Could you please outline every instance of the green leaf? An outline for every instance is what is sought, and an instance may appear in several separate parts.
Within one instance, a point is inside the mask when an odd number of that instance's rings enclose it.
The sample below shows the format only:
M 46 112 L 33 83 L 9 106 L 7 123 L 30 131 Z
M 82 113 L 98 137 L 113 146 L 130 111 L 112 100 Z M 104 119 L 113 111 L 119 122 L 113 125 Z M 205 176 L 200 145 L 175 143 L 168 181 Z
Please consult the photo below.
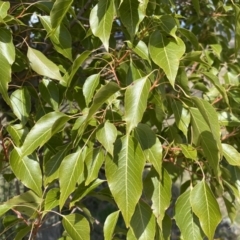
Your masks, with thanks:
M 180 144 L 181 149 L 183 154 L 185 157 L 190 159 L 197 160 L 197 151 L 195 147 L 194 149 L 194 147 L 190 145 Z
M 90 149 L 86 154 L 85 160 L 84 161 L 86 165 L 87 175 L 87 177 L 85 183 L 87 185 L 97 178 L 98 176 L 99 171 L 103 163 L 105 157 L 103 152 L 102 148 L 95 148 L 97 149 L 90 148 Z
M 128 47 L 132 49 L 137 55 L 143 59 L 148 61 L 149 64 L 151 64 L 149 56 L 148 48 L 146 44 L 142 41 L 141 40 L 135 45 L 133 45 L 132 42 L 128 41 L 126 41 L 128 45 Z
M 105 162 L 106 176 L 108 181 L 109 187 L 116 202 L 118 206 L 122 213 L 126 226 L 128 227 L 135 208 L 137 203 L 138 202 L 142 192 L 142 174 L 145 162 L 144 156 L 140 147 L 136 140 L 130 136 L 124 136 L 116 141 L 114 147 L 114 156 L 112 160 L 108 155 Z
M 10 2 L 8 2 L 4 1 L 6 2 L 0 1 L 0 22 L 2 22 L 2 21 L 7 15 L 7 13 L 10 7 Z
M 193 142 L 196 146 L 200 145 L 203 149 L 204 154 L 206 157 L 208 161 L 207 161 L 214 171 L 217 176 L 219 172 L 219 166 L 218 164 L 220 159 L 219 150 L 217 146 L 216 140 L 215 140 L 211 131 L 207 123 L 198 109 L 194 108 L 190 108 L 191 117 L 191 121 L 193 130 Z
M 236 218 L 237 212 L 236 205 L 232 202 L 227 199 L 228 198 L 223 197 L 223 198 L 226 208 L 228 215 L 228 216 L 231 220 L 231 221 L 233 224 Z
M 240 166 L 240 154 L 233 146 L 228 144 L 222 143 L 223 155 L 229 164 L 235 166 Z
M 178 31 L 185 37 L 190 41 L 196 51 L 197 50 L 199 49 L 199 43 L 197 38 L 194 34 L 194 33 L 184 28 L 178 28 Z
M 11 31 L 5 28 L 0 28 L 0 57 L 1 55 L 5 57 L 10 65 L 12 65 L 15 60 L 15 47 L 13 43 L 12 36 L 12 35 Z M 2 65 L 1 66 L 2 68 Z
M 97 111 L 113 94 L 120 90 L 118 85 L 117 84 L 113 82 L 109 82 L 98 90 L 93 99 L 93 102 L 90 108 L 88 113 L 87 120 L 89 120 Z
M 125 119 L 127 126 L 127 131 L 130 132 L 135 127 L 136 127 L 141 120 L 143 116 L 145 110 L 147 106 L 147 101 L 151 85 L 149 80 L 148 79 L 149 75 L 146 76 L 136 81 L 135 81 L 129 86 L 127 88 L 125 95 Z
M 218 203 L 216 199 L 208 185 L 207 186 L 206 182 L 202 181 L 195 186 L 191 192 L 190 199 L 191 206 L 193 211 L 199 219 L 201 227 L 204 232 L 209 239 L 213 239 L 214 238 L 214 234 L 217 226 L 220 222 L 222 218 Z
M 90 227 L 88 222 L 86 218 L 79 214 L 70 214 L 68 215 L 62 215 L 63 218 L 62 223 L 64 228 L 69 235 L 72 239 L 73 240 L 90 240 Z
M 44 100 L 45 101 L 56 111 L 58 110 L 59 102 L 59 89 L 56 84 L 52 81 L 45 79 L 44 79 L 40 82 L 39 87 L 39 88 L 41 95 L 41 96 Z
M 65 123 L 71 118 L 66 115 L 60 112 L 50 112 L 38 120 L 34 126 L 30 131 L 26 137 L 26 138 L 21 148 L 20 147 L 21 155 L 22 157 L 31 154 L 37 147 L 42 146 L 56 133 L 60 130 L 62 129 L 65 124 Z
M 21 124 L 16 124 L 14 125 L 9 125 L 7 126 L 7 130 L 11 137 L 11 138 L 13 141 L 16 147 L 17 145 L 17 147 L 21 146 L 25 138 L 28 133 L 28 129 Z
M 130 226 L 133 231 L 135 236 L 138 240 L 153 239 L 154 239 L 155 233 L 155 218 L 149 205 L 142 201 L 140 201 L 137 205 L 133 216 L 130 223 Z
M 108 216 L 105 221 L 104 226 L 104 230 L 103 228 L 104 234 L 104 239 L 107 240 L 112 240 L 113 235 L 119 215 L 119 211 L 115 211 L 117 212 L 114 212 L 108 215 Z
M 209 72 L 202 72 L 206 78 L 208 78 L 217 89 L 224 99 L 227 104 L 229 105 L 229 102 L 227 94 L 226 89 L 221 85 L 220 84 L 218 77 Z
M 123 0 L 122 4 L 120 6 L 119 10 L 120 18 L 123 24 L 126 28 L 129 34 L 131 39 L 133 39 L 135 34 L 137 33 L 140 22 L 142 21 L 145 16 L 143 5 L 140 4 L 138 0 Z
M 216 111 L 212 105 L 208 102 L 202 99 L 196 97 L 192 97 L 193 100 L 200 112 L 203 117 L 207 123 L 216 142 L 219 150 L 220 150 L 221 153 L 222 148 L 221 144 L 220 135 L 221 135 L 220 126 L 218 122 L 218 116 Z
M 54 180 L 58 178 L 59 176 L 59 170 L 61 163 L 68 151 L 70 147 L 70 144 L 63 149 L 59 151 L 48 160 L 45 162 L 44 163 L 44 182 L 45 186 L 50 183 Z
M 71 6 L 73 2 L 73 0 L 56 0 L 51 10 L 50 15 L 52 26 L 52 27 L 54 30 L 62 23 L 63 19 Z
M 240 47 L 240 10 L 239 6 L 233 3 L 232 5 L 235 13 L 235 33 L 234 31 L 235 39 L 235 56 L 237 57 Z
M 76 184 L 79 178 L 83 172 L 84 165 L 83 164 L 82 151 L 81 149 L 79 150 L 66 156 L 63 160 L 60 166 L 59 173 L 60 192 L 61 192 L 59 203 L 60 209 L 62 209 L 62 208 L 65 203 L 65 202 L 69 196 L 75 189 Z
M 31 108 L 31 98 L 27 88 L 23 87 L 23 88 L 15 90 L 11 95 L 10 99 L 13 112 L 21 122 L 24 126 L 28 120 L 29 115 Z
M 60 84 L 66 87 L 70 86 L 72 80 L 74 76 L 81 66 L 85 61 L 87 59 L 91 52 L 89 51 L 84 51 L 83 53 L 77 56 L 72 65 L 69 71 L 64 76 L 64 80 L 63 78 L 60 82 Z
M 222 112 L 218 112 L 218 120 L 220 125 L 222 126 L 226 126 L 235 127 L 239 126 L 240 122 L 240 119 L 232 113 L 231 112 L 223 111 Z
M 38 197 L 35 193 L 29 190 L 25 192 L 12 198 L 5 202 L 0 205 L 0 216 L 1 216 L 6 212 L 12 208 L 14 208 L 18 206 L 24 206 L 27 208 L 29 208 L 29 211 L 33 212 L 37 211 L 42 202 L 42 199 Z
M 110 0 L 99 0 L 97 5 L 91 10 L 89 22 L 92 31 L 95 36 L 99 37 L 107 51 L 108 51 L 109 45 L 109 39 L 111 31 L 115 13 L 114 1 Z
M 115 126 L 111 123 L 108 121 L 106 121 L 103 126 L 102 124 L 98 130 L 97 129 L 96 137 L 97 139 L 110 154 L 113 155 L 113 144 L 115 141 L 117 137 L 117 130 Z
M 30 64 L 31 68 L 38 74 L 44 76 L 57 80 L 62 81 L 63 79 L 59 71 L 59 67 L 45 56 L 44 54 L 39 51 L 34 49 L 30 47 L 28 47 L 27 57 L 28 57 Z
M 155 169 L 158 173 L 161 178 L 162 170 L 162 147 L 161 143 L 152 130 L 147 124 L 142 124 L 140 123 L 134 130 L 134 136 L 136 139 L 140 144 L 145 156 L 146 160 L 153 164 L 153 165 Z
M 178 39 L 176 35 L 177 25 L 176 21 L 175 20 L 172 16 L 168 15 L 163 15 L 159 17 L 159 23 L 161 24 L 159 24 L 162 29 L 169 35 L 173 37 L 178 41 Z
M 177 42 L 173 39 L 165 37 L 161 32 L 157 30 L 151 34 L 149 42 L 149 49 L 150 55 L 153 61 L 161 68 L 162 68 L 166 75 L 172 85 L 173 86 L 174 86 L 175 80 L 178 70 L 179 66 L 179 62 L 181 58 L 185 51 L 185 45 L 183 41 L 179 38 L 177 38 Z
M 72 61 L 72 38 L 70 33 L 66 27 L 61 23 L 54 32 L 51 25 L 51 21 L 49 16 L 38 16 L 44 28 L 47 32 L 47 33 L 50 37 L 50 39 L 53 44 L 55 49 L 61 54 L 65 57 Z
M 52 210 L 54 208 L 59 205 L 59 202 L 60 192 L 59 188 L 51 188 L 47 193 L 45 198 L 44 205 L 44 211 Z
M 162 230 L 162 221 L 164 217 L 166 211 L 170 204 L 172 183 L 171 179 L 167 171 L 164 168 L 162 175 L 162 179 L 160 180 L 158 175 L 157 172 L 153 170 L 149 173 L 144 181 L 144 191 L 148 199 L 152 201 L 152 205 L 151 207 L 156 218 L 159 226 Z
M 173 99 L 172 102 L 172 109 L 174 114 L 177 127 L 183 132 L 186 137 L 187 137 L 188 129 L 190 121 L 190 115 L 188 111 L 184 108 L 180 102 Z
M 88 106 L 91 101 L 95 91 L 99 83 L 100 78 L 100 74 L 98 73 L 99 74 L 94 74 L 88 77 L 85 81 L 83 87 L 83 94 L 85 98 L 86 105 Z
M 188 190 L 178 197 L 175 207 L 175 219 L 178 226 L 181 232 L 181 234 L 182 238 L 188 240 L 186 239 L 202 240 L 203 238 L 200 227 L 199 226 L 199 222 L 195 215 L 193 213 L 191 208 L 190 199 L 190 195 L 191 191 L 189 190 Z
M 96 179 L 96 180 L 92 182 L 87 186 L 86 187 L 84 182 L 79 185 L 77 189 L 74 193 L 73 197 L 71 201 L 70 207 L 74 206 L 74 203 L 81 200 L 81 199 L 87 195 L 95 189 L 104 182 L 106 181 L 104 180 Z
M 10 165 L 12 169 L 12 170 L 16 176 L 25 186 L 29 188 L 35 192 L 40 196 L 42 196 L 42 174 L 40 166 L 38 161 L 37 161 L 30 156 L 26 157 L 26 156 L 22 158 L 18 153 L 16 150 L 13 150 L 10 155 Z
M 15 237 L 14 240 L 20 240 L 24 239 L 25 236 L 30 232 L 31 232 L 32 226 L 30 225 L 31 226 L 27 226 L 16 231 L 17 232 Z
M 192 0 L 192 3 L 195 10 L 198 16 L 200 15 L 200 7 L 199 0 Z

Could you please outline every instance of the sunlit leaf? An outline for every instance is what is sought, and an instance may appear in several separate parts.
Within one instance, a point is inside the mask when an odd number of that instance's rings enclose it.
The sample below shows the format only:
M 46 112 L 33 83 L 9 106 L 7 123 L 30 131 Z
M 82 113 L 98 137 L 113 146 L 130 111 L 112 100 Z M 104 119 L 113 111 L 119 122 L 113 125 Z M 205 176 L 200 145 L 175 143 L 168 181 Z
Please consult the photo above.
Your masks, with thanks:
M 44 54 L 37 50 L 30 47 L 28 47 L 27 57 L 28 57 L 30 64 L 31 68 L 37 73 L 40 75 L 44 76 L 57 80 L 62 81 L 63 79 L 59 71 L 59 69 L 57 65 L 47 58 Z
M 162 227 L 162 221 L 164 217 L 166 209 L 169 207 L 171 198 L 171 186 L 172 184 L 171 179 L 167 171 L 163 170 L 162 176 L 162 180 L 160 180 L 158 175 L 157 172 L 152 170 L 147 176 L 144 182 L 144 191 L 148 199 L 152 201 L 152 205 L 151 207 L 156 218 L 158 224 L 161 229 Z
M 183 41 L 179 38 L 177 38 L 177 43 L 175 39 L 168 38 L 162 34 L 161 33 L 160 31 L 156 31 L 151 34 L 149 42 L 149 49 L 150 55 L 153 61 L 161 68 L 162 68 L 166 75 L 173 87 L 174 85 L 176 76 L 178 71 L 180 58 L 181 58 L 185 51 L 185 45 Z
M 114 212 L 109 215 L 108 216 L 105 221 L 104 226 L 104 239 L 107 240 L 112 240 L 112 235 L 113 237 L 114 230 L 116 226 L 117 221 L 119 216 L 119 211 L 115 211 L 117 212 Z
M 134 235 L 135 235 L 136 239 L 141 240 L 150 239 L 154 239 L 155 233 L 155 218 L 149 205 L 142 201 L 140 201 L 137 205 L 133 216 L 130 223 L 130 226 L 133 231 Z
M 192 208 L 193 211 L 199 219 L 201 227 L 204 232 L 209 239 L 213 239 L 215 231 L 217 226 L 220 222 L 222 218 L 218 203 L 216 199 L 211 190 L 205 181 L 202 181 L 195 186 L 191 192 L 190 197 L 190 201 Z
M 84 166 L 83 164 L 82 151 L 81 149 L 77 151 L 66 156 L 61 163 L 59 171 L 60 192 L 61 192 L 59 203 L 60 208 L 62 208 L 70 194 L 74 191 L 77 182 L 80 176 L 83 172 L 83 168 Z
M 144 166 L 145 161 L 143 153 L 139 145 L 135 139 L 129 136 L 125 136 L 117 140 L 114 146 L 114 155 L 113 159 L 107 157 L 105 162 L 106 174 L 109 186 L 109 187 L 118 206 L 122 213 L 126 226 L 129 226 L 131 218 L 134 212 L 137 202 L 138 202 L 142 192 L 142 173 Z
M 40 166 L 38 161 L 32 157 L 30 156 L 20 157 L 17 151 L 13 150 L 10 155 L 10 165 L 14 173 L 19 180 L 21 180 L 24 185 L 29 188 L 35 192 L 40 196 L 42 195 L 42 174 Z
M 137 139 L 141 146 L 147 161 L 148 161 L 153 164 L 154 168 L 158 173 L 160 177 L 162 173 L 162 146 L 160 142 L 151 129 L 148 125 L 140 123 L 134 130 L 134 137 Z
M 137 126 L 137 125 L 141 120 L 144 112 L 147 106 L 147 102 L 149 91 L 151 86 L 149 81 L 148 79 L 149 75 L 146 76 L 136 81 L 135 81 L 129 86 L 128 87 L 125 94 L 125 120 L 127 124 L 127 131 L 130 132 L 133 128 Z
M 12 93 L 10 99 L 12 107 L 14 113 L 21 122 L 24 125 L 28 120 L 29 115 L 31 108 L 31 98 L 27 88 L 21 88 L 23 89 L 18 89 Z
M 181 231 L 181 235 L 183 239 L 188 239 L 201 240 L 203 239 L 200 228 L 198 219 L 196 217 L 193 213 L 191 208 L 190 199 L 190 194 L 191 192 L 192 191 L 188 190 L 182 194 L 178 199 L 176 203 L 175 210 L 175 219 L 177 224 Z
M 114 1 L 110 0 L 100 0 L 98 3 L 91 11 L 90 17 L 89 21 L 91 29 L 94 35 L 100 38 L 103 44 L 107 51 L 108 51 L 109 43 L 109 39 L 111 31 L 113 21 L 115 12 Z
M 62 223 L 64 228 L 72 239 L 75 240 L 90 240 L 90 227 L 88 222 L 86 218 L 79 214 L 75 213 L 76 214 L 62 215 L 63 218 Z
M 237 149 L 233 147 L 234 146 L 228 144 L 222 143 L 223 155 L 229 164 L 235 166 L 240 166 L 240 154 L 237 150 Z

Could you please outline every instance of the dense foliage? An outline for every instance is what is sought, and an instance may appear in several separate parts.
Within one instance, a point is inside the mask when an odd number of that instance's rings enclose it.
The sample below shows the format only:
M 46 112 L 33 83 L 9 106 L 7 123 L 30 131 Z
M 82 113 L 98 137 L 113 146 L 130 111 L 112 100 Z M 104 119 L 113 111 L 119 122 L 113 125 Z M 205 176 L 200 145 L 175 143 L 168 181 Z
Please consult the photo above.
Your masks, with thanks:
M 87 240 L 96 223 L 101 226 L 106 240 L 114 239 L 170 239 L 172 224 L 179 228 L 182 239 L 213 239 L 216 228 L 222 219 L 218 200 L 223 200 L 230 219 L 234 221 L 238 201 L 240 197 L 240 84 L 239 80 L 240 16 L 240 6 L 237 1 L 223 0 L 92 0 L 18 1 L 0 1 L 0 83 L 1 105 L 1 173 L 7 182 L 16 182 L 16 189 L 0 206 L 0 212 L 4 229 L 3 234 L 14 228 L 10 239 L 21 239 L 25 236 L 35 240 L 43 223 L 52 213 L 58 216 L 64 229 L 62 239 Z M 85 205 L 87 199 L 97 198 L 108 206 L 108 212 L 104 220 L 93 218 Z M 179 188 L 177 196 L 172 195 L 172 187 Z

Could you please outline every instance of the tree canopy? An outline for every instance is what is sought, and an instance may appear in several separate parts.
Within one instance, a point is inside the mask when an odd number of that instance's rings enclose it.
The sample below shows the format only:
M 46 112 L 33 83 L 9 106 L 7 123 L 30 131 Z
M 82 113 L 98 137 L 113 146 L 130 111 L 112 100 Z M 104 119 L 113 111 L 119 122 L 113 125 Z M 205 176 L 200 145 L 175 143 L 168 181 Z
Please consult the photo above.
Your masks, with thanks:
M 95 225 L 99 225 L 103 233 L 101 239 L 164 240 L 170 239 L 174 226 L 179 227 L 181 239 L 213 239 L 217 227 L 223 218 L 218 200 L 223 201 L 229 218 L 234 222 L 240 197 L 240 84 L 239 80 L 240 18 L 240 1 L 220 0 L 187 0 L 89 0 L 17 1 L 0 1 L 0 98 L 1 102 L 0 161 L 1 177 L 10 184 L 15 182 L 15 186 L 0 205 L 0 214 L 2 221 L 2 236 L 6 236 L 12 228 L 11 239 L 37 239 L 38 233 L 50 214 L 58 216 L 63 227 L 62 239 L 88 240 Z M 108 206 L 104 219 L 97 219 L 85 203 L 94 197 Z M 172 191 L 174 187 L 178 189 L 177 195 Z

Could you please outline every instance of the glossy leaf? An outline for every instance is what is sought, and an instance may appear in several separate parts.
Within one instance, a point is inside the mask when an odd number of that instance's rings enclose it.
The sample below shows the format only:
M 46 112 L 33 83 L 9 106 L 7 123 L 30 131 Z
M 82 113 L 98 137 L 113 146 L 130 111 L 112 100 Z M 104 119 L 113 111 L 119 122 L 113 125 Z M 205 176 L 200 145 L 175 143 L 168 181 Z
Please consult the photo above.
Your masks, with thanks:
M 70 33 L 68 30 L 62 23 L 53 31 L 53 29 L 51 25 L 51 21 L 49 16 L 39 16 L 41 22 L 48 35 L 49 35 L 51 40 L 53 44 L 55 49 L 61 54 L 65 57 L 72 61 L 72 48 L 71 50 L 72 44 L 72 38 Z
M 203 149 L 204 154 L 206 157 L 208 162 L 214 171 L 216 175 L 218 175 L 219 169 L 218 162 L 219 164 L 220 157 L 219 152 L 216 141 L 213 136 L 209 127 L 199 110 L 195 108 L 190 108 L 191 118 L 192 125 L 194 133 L 193 138 L 193 142 L 196 146 L 200 145 Z
M 160 26 L 166 33 L 170 35 L 176 39 L 177 42 L 178 40 L 176 35 L 177 25 L 175 20 L 172 16 L 168 15 L 163 15 L 159 17 L 159 22 Z
M 186 137 L 187 137 L 188 129 L 190 122 L 190 116 L 189 112 L 185 109 L 179 101 L 173 100 L 172 101 L 172 109 L 174 114 L 177 127 L 183 132 Z
M 237 149 L 233 147 L 234 146 L 228 144 L 222 143 L 223 155 L 229 164 L 235 166 L 240 166 L 240 154 L 237 150 Z
M 104 154 L 101 148 L 97 148 L 99 149 L 90 149 L 86 154 L 85 160 L 84 161 L 86 166 L 87 176 L 85 184 L 87 185 L 97 178 L 98 176 L 99 171 L 103 163 L 104 159 Z
M 135 45 L 134 45 L 129 41 L 127 41 L 128 46 L 130 49 L 131 47 L 133 51 L 143 59 L 147 60 L 150 65 L 150 61 L 148 49 L 147 45 L 142 41 L 141 40 Z
M 56 29 L 62 22 L 66 14 L 71 6 L 73 2 L 73 0 L 56 0 L 54 3 L 54 4 L 50 13 L 51 22 L 53 30 L 54 29 Z
M 62 161 L 67 153 L 69 149 L 69 146 L 67 146 L 67 147 L 59 151 L 48 160 L 44 162 L 44 184 L 46 185 L 50 183 L 54 180 L 58 178 L 59 176 L 59 169 Z
M 10 99 L 13 111 L 13 112 L 21 122 L 24 126 L 28 120 L 29 115 L 31 108 L 31 98 L 27 88 L 21 88 L 23 89 L 18 89 L 12 93 Z
M 113 237 L 114 230 L 116 226 L 117 221 L 119 216 L 119 211 L 115 211 L 117 212 L 114 212 L 109 215 L 108 216 L 105 221 L 104 226 L 104 230 L 103 228 L 104 234 L 104 239 L 107 240 L 112 240 L 112 235 Z
M 218 120 L 220 125 L 223 126 L 231 126 L 229 127 L 239 126 L 240 122 L 240 119 L 232 113 L 231 112 L 223 111 L 222 112 L 218 112 Z
M 60 166 L 59 173 L 60 191 L 61 193 L 59 203 L 60 208 L 62 208 L 70 194 L 74 191 L 76 184 L 79 178 L 83 172 L 84 165 L 83 164 L 82 151 L 81 149 L 77 151 L 66 156 L 63 160 Z
M 133 231 L 136 238 L 137 239 L 141 240 L 150 239 L 154 239 L 155 233 L 155 218 L 149 205 L 142 201 L 140 201 L 137 205 L 133 216 L 130 223 L 130 226 Z
M 74 204 L 78 201 L 79 201 L 95 189 L 104 182 L 106 181 L 104 180 L 96 179 L 87 186 L 86 187 L 84 182 L 79 185 L 77 189 L 74 193 L 73 197 L 71 201 L 70 207 L 74 206 Z
M 118 91 L 119 91 L 119 87 L 116 83 L 112 82 L 110 82 L 98 90 L 93 99 L 93 102 L 89 110 L 89 112 L 87 118 L 88 119 L 90 119 L 102 105 L 103 104 L 115 93 Z
M 59 71 L 59 69 L 57 65 L 50 60 L 42 53 L 41 52 L 30 47 L 28 47 L 27 57 L 28 57 L 30 64 L 31 67 L 37 74 L 57 80 L 62 81 L 63 79 Z
M 0 28 L 0 56 L 4 56 L 7 60 L 7 61 L 11 66 L 15 60 L 15 47 L 13 43 L 12 35 L 10 30 L 5 28 Z
M 196 217 L 193 213 L 191 208 L 190 199 L 190 195 L 191 191 L 187 189 L 187 191 L 182 194 L 181 194 L 176 203 L 175 210 L 175 219 L 177 224 L 180 229 L 182 238 L 185 239 L 202 240 L 203 238 L 200 228 L 198 219 Z
M 162 173 L 162 146 L 160 141 L 159 140 L 148 125 L 140 123 L 134 130 L 134 137 L 137 139 L 140 144 L 145 156 L 146 160 L 153 164 L 154 168 L 158 173 L 160 177 Z
M 141 6 L 139 1 L 137 0 L 123 0 L 123 2 L 121 4 L 119 9 L 120 17 L 124 26 L 125 26 L 131 38 L 132 40 L 137 31 L 140 23 L 143 19 L 145 16 L 144 7 Z
M 238 5 L 234 4 L 233 3 L 233 7 L 235 14 L 235 55 L 237 56 L 238 53 L 240 48 L 240 32 L 239 34 L 240 26 L 239 20 L 240 16 L 240 7 Z
M 152 201 L 152 206 L 151 206 L 153 213 L 155 216 L 158 224 L 161 229 L 162 227 L 162 221 L 164 217 L 166 209 L 169 207 L 171 198 L 171 183 L 172 185 L 171 179 L 167 171 L 163 170 L 162 176 L 162 180 L 160 180 L 158 174 L 154 171 L 152 170 L 147 176 L 144 182 L 144 191 L 148 199 Z
M 76 214 L 62 215 L 63 218 L 62 223 L 64 228 L 72 239 L 75 240 L 90 240 L 90 227 L 88 222 L 87 219 L 82 216 L 82 215 L 75 213 Z
M 43 195 L 42 194 L 42 175 L 40 166 L 38 161 L 34 159 L 30 156 L 21 157 L 16 150 L 11 151 L 10 160 L 10 165 L 12 170 L 18 179 L 27 187 L 34 191 L 39 196 Z
M 35 193 L 30 190 L 29 190 L 25 192 L 12 198 L 5 202 L 0 205 L 0 216 L 2 216 L 5 212 L 14 207 L 21 206 L 25 206 L 27 209 L 28 207 L 30 211 L 37 211 L 38 208 L 42 202 L 42 199 L 38 197 Z
M 146 76 L 134 82 L 129 86 L 128 87 L 125 94 L 125 119 L 127 126 L 127 131 L 130 132 L 133 128 L 137 126 L 137 125 L 141 120 L 143 116 L 145 110 L 147 106 L 147 102 L 149 91 L 151 86 L 149 81 L 148 79 L 149 75 Z
M 192 208 L 193 211 L 199 219 L 201 227 L 204 232 L 209 239 L 213 239 L 215 231 L 217 226 L 220 222 L 222 217 L 221 214 L 218 203 L 210 188 L 209 187 L 206 182 L 202 181 L 195 186 L 191 192 L 190 197 L 190 201 Z
M 60 82 L 60 84 L 66 87 L 70 86 L 72 80 L 74 76 L 82 65 L 86 60 L 89 56 L 90 55 L 90 51 L 84 51 L 83 53 L 77 56 L 72 65 L 69 71 L 64 76 L 64 80 L 63 78 Z
M 100 0 L 96 6 L 91 10 L 90 18 L 89 21 L 91 29 L 94 35 L 100 38 L 103 44 L 107 51 L 108 51 L 109 43 L 109 39 L 111 31 L 113 21 L 115 13 L 114 1 L 110 0 Z
M 53 188 L 49 190 L 46 195 L 44 203 L 44 209 L 45 211 L 50 210 L 51 210 L 57 206 L 59 205 L 59 201 L 60 193 L 59 188 Z
M 107 121 L 97 130 L 96 137 L 97 139 L 110 154 L 113 155 L 113 144 L 115 141 L 117 137 L 117 130 L 115 126 L 111 123 L 108 121 Z
M 125 136 L 117 140 L 114 146 L 114 155 L 113 159 L 107 157 L 105 162 L 106 174 L 110 190 L 111 190 L 113 197 L 122 213 L 126 226 L 129 226 L 131 218 L 134 212 L 137 202 L 138 202 L 142 192 L 142 172 L 144 167 L 145 161 L 143 153 L 139 145 L 135 139 L 129 136 Z
M 179 66 L 179 62 L 181 58 L 185 51 L 185 46 L 183 42 L 180 38 L 177 38 L 177 42 L 173 39 L 165 37 L 160 31 L 156 31 L 151 34 L 149 42 L 149 49 L 150 55 L 153 61 L 161 68 L 162 68 L 170 82 L 172 86 L 174 86 L 175 80 L 178 70 Z
M 204 119 L 207 123 L 210 129 L 220 151 L 221 151 L 222 147 L 221 148 L 220 133 L 220 126 L 218 122 L 218 117 L 216 112 L 212 105 L 206 101 L 205 100 L 194 97 L 192 99 L 198 108 Z
M 190 145 L 180 144 L 181 149 L 183 154 L 185 157 L 190 159 L 197 160 L 197 151 L 195 147 L 194 149 L 194 147 Z
M 47 142 L 52 136 L 60 130 L 62 129 L 65 124 L 70 118 L 66 115 L 60 112 L 50 112 L 38 120 L 34 126 L 30 131 L 26 137 L 26 138 L 21 148 L 20 147 L 21 155 L 22 157 L 30 154 L 38 147 L 43 146 L 43 144 Z
M 197 37 L 195 36 L 193 32 L 192 32 L 187 29 L 183 28 L 179 28 L 178 31 L 185 37 L 190 41 L 196 51 L 197 50 L 199 49 L 199 45 Z
M 1 1 L 0 4 L 0 19 L 1 23 L 2 21 L 7 15 L 7 13 L 10 7 L 10 2 L 6 2 L 5 0 L 5 2 Z
M 83 86 L 83 94 L 85 98 L 86 105 L 88 106 L 91 101 L 95 91 L 99 83 L 100 78 L 100 74 L 96 74 L 89 76 L 85 81 L 85 82 Z
M 22 144 L 25 138 L 28 133 L 28 129 L 22 125 L 20 124 L 17 124 L 13 125 L 9 125 L 7 126 L 7 130 L 11 137 L 15 145 L 15 146 L 20 147 Z
M 40 82 L 39 87 L 39 88 L 42 98 L 56 111 L 57 111 L 59 106 L 59 89 L 55 84 L 53 81 L 50 81 L 46 79 L 44 79 Z

